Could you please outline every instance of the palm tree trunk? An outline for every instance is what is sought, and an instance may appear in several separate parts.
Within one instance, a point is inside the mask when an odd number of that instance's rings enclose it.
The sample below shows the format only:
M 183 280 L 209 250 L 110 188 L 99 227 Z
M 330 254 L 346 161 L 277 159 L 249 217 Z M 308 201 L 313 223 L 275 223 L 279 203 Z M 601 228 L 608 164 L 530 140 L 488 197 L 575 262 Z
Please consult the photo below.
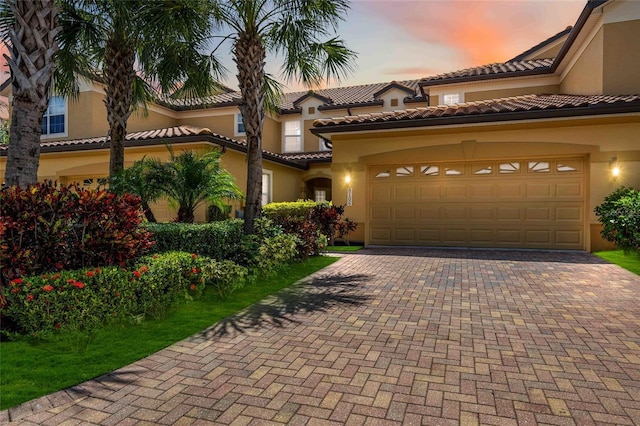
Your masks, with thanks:
M 134 64 L 135 60 L 135 50 L 129 46 L 124 46 L 113 40 L 108 40 L 106 48 L 105 62 L 106 94 L 105 101 L 110 138 L 110 165 L 109 170 L 110 176 L 114 176 L 124 168 L 124 144 L 127 132 L 127 121 L 132 112 L 133 87 L 135 76 Z
M 242 114 L 246 132 L 247 146 L 247 178 L 246 205 L 244 215 L 244 233 L 248 235 L 255 233 L 255 220 L 260 216 L 262 196 L 262 129 L 265 116 L 264 107 L 264 68 L 266 53 L 265 47 L 260 39 L 256 34 L 246 33 L 241 33 L 234 49 L 234 60 L 237 64 L 239 85 L 242 96 L 242 100 L 239 107 Z
M 49 90 L 55 66 L 54 57 L 59 49 L 55 39 L 61 29 L 57 18 L 58 10 L 54 0 L 14 0 L 8 2 L 16 22 L 10 34 L 12 49 L 11 57 L 6 57 L 12 73 L 13 82 L 12 86 L 13 104 L 5 180 L 7 185 L 25 185 L 37 182 L 37 173 L 39 164 L 42 117 L 48 105 Z

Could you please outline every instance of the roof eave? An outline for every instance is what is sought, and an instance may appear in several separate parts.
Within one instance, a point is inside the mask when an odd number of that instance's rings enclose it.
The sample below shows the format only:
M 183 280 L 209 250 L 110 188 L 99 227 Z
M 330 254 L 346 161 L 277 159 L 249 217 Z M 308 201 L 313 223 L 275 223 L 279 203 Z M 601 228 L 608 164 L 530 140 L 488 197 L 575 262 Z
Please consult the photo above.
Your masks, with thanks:
M 384 105 L 384 100 L 376 100 L 374 101 L 363 102 L 355 103 L 344 104 L 330 105 L 322 105 L 318 107 L 318 110 L 323 111 L 332 110 L 336 110 L 354 108 L 362 107 L 375 106 L 380 106 Z
M 421 88 L 469 82 L 489 80 L 521 77 L 541 75 L 553 73 L 551 65 L 547 67 L 520 71 L 490 74 L 456 77 L 444 79 L 420 82 L 418 83 Z
M 564 108 L 549 110 L 521 111 L 467 115 L 463 116 L 439 117 L 390 121 L 340 124 L 317 127 L 310 129 L 312 133 L 318 136 L 329 133 L 341 133 L 357 131 L 401 129 L 452 125 L 506 122 L 555 118 L 563 118 L 596 116 L 626 113 L 640 113 L 640 103 L 635 103 L 631 105 L 612 105 L 592 107 L 586 107 Z

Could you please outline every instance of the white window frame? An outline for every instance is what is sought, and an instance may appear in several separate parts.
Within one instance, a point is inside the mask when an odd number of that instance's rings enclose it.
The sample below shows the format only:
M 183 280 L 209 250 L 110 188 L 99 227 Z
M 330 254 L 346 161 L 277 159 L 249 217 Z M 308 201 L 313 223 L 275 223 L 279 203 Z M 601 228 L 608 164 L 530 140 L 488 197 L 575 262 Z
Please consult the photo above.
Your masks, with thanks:
M 41 139 L 47 139 L 64 137 L 68 137 L 68 116 L 69 118 L 68 109 L 68 103 L 66 98 L 59 96 L 51 96 L 50 101 L 55 98 L 62 99 L 64 104 L 64 131 L 57 133 L 41 133 Z M 43 115 L 43 120 L 46 116 L 48 118 L 50 114 L 49 111 L 49 105 L 47 109 Z
M 443 94 L 442 98 L 443 100 L 443 104 L 448 105 L 452 105 L 463 102 L 462 95 L 459 93 L 445 93 L 447 94 Z
M 234 115 L 234 136 L 246 136 L 246 131 L 243 132 L 239 131 L 239 126 L 242 125 L 244 129 L 244 127 L 243 118 L 241 113 L 239 112 Z
M 315 202 L 323 202 L 327 201 L 327 190 L 325 189 L 316 189 L 315 188 L 314 193 Z
M 270 170 L 263 169 L 262 180 L 262 190 L 261 201 L 263 206 L 272 202 L 273 200 L 273 172 Z M 265 185 L 265 176 L 268 180 L 267 185 Z
M 299 119 L 297 120 L 292 120 L 284 121 L 282 126 L 283 136 L 283 144 L 282 151 L 283 153 L 302 152 L 304 151 L 303 128 L 303 121 Z M 295 135 L 294 133 L 288 134 L 287 125 L 290 123 L 298 123 L 297 133 Z M 287 141 L 290 139 L 294 140 L 297 138 L 298 140 L 298 145 L 295 150 L 288 146 Z

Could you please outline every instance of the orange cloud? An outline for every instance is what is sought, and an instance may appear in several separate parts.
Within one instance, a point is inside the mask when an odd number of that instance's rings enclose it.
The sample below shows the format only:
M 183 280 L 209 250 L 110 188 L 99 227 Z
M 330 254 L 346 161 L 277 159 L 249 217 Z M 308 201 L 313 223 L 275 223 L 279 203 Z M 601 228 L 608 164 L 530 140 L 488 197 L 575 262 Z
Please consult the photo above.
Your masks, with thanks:
M 389 23 L 394 30 L 402 31 L 409 37 L 407 43 L 420 42 L 451 49 L 450 55 L 459 57 L 461 64 L 466 67 L 505 61 L 562 30 L 568 25 L 573 25 L 584 5 L 585 1 L 531 1 L 461 0 L 411 1 L 400 0 L 396 1 L 373 1 L 360 3 L 361 10 Z M 439 58 L 430 58 L 429 53 L 425 51 L 425 56 L 419 59 L 423 64 Z

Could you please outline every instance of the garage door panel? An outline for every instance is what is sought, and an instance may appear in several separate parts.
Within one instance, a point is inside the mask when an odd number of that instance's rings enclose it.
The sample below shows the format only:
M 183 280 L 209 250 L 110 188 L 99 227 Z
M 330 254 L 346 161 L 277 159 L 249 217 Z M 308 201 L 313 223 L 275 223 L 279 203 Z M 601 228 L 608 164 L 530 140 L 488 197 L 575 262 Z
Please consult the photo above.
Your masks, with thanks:
M 494 241 L 494 237 L 495 231 L 492 229 L 473 229 L 469 231 L 470 243 L 491 243 Z
M 503 206 L 497 205 L 497 219 L 500 221 L 520 221 L 522 218 L 522 208 L 518 206 Z
M 395 228 L 394 235 L 394 239 L 396 243 L 407 244 L 413 244 L 416 239 L 416 234 L 415 229 L 411 228 Z
M 553 195 L 554 182 L 547 182 L 545 183 L 526 183 L 526 198 L 531 199 L 542 198 L 547 199 Z
M 404 206 L 398 205 L 393 209 L 396 214 L 393 215 L 395 219 L 400 220 L 415 220 L 416 210 L 413 205 Z
M 371 227 L 371 236 L 373 241 L 375 241 L 375 244 L 392 244 L 391 236 L 392 232 L 391 228 L 383 227 Z
M 491 221 L 495 220 L 495 209 L 490 206 L 479 205 L 469 208 L 469 216 L 471 220 L 476 221 Z
M 525 230 L 525 244 L 543 244 L 550 245 L 552 241 L 551 236 L 552 234 L 550 230 L 545 230 L 539 229 L 541 230 Z
M 378 206 L 380 207 L 375 207 L 371 209 L 371 220 L 373 221 L 386 220 L 390 220 L 392 217 L 392 210 L 391 206 Z
M 556 244 L 564 246 L 564 245 L 573 246 L 580 244 L 582 244 L 582 232 L 578 228 L 574 230 L 559 230 L 555 231 L 555 240 Z
M 492 247 L 583 249 L 585 240 L 585 195 L 587 190 L 584 160 L 575 158 L 564 161 L 550 159 L 534 160 L 524 159 L 452 164 L 434 162 L 429 169 L 434 173 L 424 173 L 424 164 L 402 164 L 402 170 L 413 170 L 413 173 L 398 174 L 398 165 L 383 165 L 370 169 L 369 244 Z
M 433 228 L 426 227 L 426 228 L 421 227 L 417 230 L 418 240 L 419 243 L 435 245 L 442 243 L 441 230 L 438 228 L 433 227 Z
M 395 187 L 393 197 L 393 201 L 398 202 L 413 202 L 415 199 L 415 187 L 404 184 L 405 185 Z
M 578 221 L 582 220 L 583 216 L 583 208 L 579 204 L 575 206 L 568 206 L 556 207 L 556 221 Z
M 572 198 L 574 197 L 579 199 L 583 197 L 583 186 L 582 182 L 570 182 L 566 183 L 556 183 L 556 198 Z
M 467 185 L 463 183 L 464 184 L 456 183 L 451 183 L 450 185 L 446 185 L 443 189 L 444 195 L 443 199 L 447 201 L 466 200 L 467 196 Z
M 545 221 L 550 221 L 553 217 L 553 208 L 546 206 L 536 206 L 532 207 L 525 207 L 525 220 L 530 221 L 538 221 L 540 220 Z
M 375 186 L 375 189 L 372 189 L 370 198 L 373 203 L 382 202 L 382 203 L 389 202 L 393 201 L 392 196 L 392 184 L 379 184 Z
M 461 220 L 465 221 L 467 218 L 467 208 L 463 205 L 452 205 L 454 206 L 446 205 L 441 206 L 441 212 L 442 216 L 441 216 L 444 221 Z
M 427 201 L 427 200 L 432 201 L 436 201 L 440 200 L 441 196 L 441 188 L 440 184 L 430 184 L 425 186 L 420 186 L 418 189 L 418 197 L 420 200 Z
M 463 243 L 467 241 L 467 234 L 466 229 L 462 228 L 457 229 L 444 229 L 444 244 L 456 244 Z

